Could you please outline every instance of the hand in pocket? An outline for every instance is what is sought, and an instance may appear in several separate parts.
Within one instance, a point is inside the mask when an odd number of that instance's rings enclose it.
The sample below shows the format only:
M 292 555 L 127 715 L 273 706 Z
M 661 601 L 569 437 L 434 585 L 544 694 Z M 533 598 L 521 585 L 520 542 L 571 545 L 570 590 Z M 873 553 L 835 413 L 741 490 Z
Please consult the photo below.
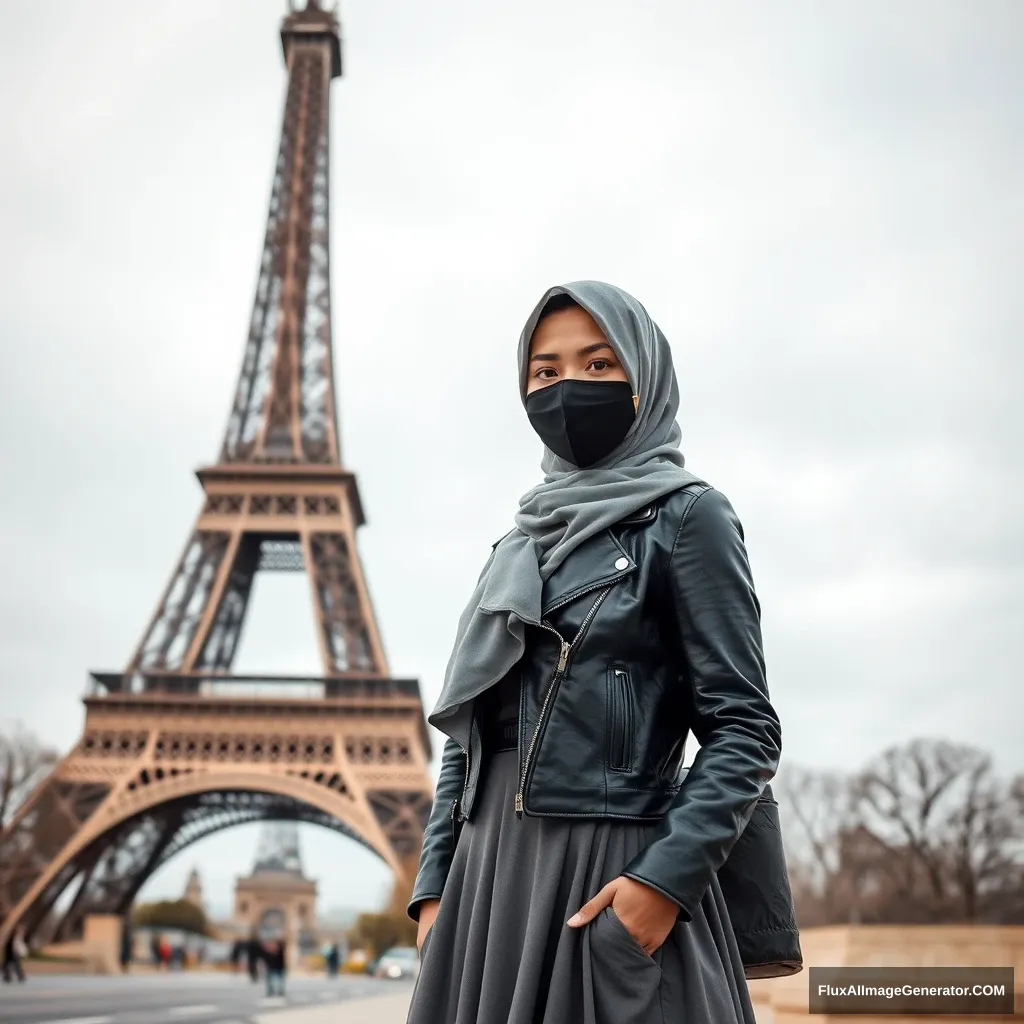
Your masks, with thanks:
M 649 956 L 653 955 L 666 940 L 677 920 L 679 907 L 674 902 L 651 887 L 627 877 L 619 876 L 606 885 L 567 922 L 570 927 L 581 927 L 589 923 L 606 907 L 611 907 L 623 926 Z

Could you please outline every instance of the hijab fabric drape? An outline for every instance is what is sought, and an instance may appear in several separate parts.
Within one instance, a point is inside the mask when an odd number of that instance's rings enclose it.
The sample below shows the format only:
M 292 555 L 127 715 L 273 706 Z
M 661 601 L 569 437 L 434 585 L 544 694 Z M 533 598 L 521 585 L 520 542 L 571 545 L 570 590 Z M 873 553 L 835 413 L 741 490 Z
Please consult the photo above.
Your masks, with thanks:
M 534 308 L 520 336 L 518 354 L 521 397 L 525 404 L 530 342 L 545 305 L 554 295 L 567 294 L 592 316 L 602 330 L 622 364 L 639 401 L 635 420 L 623 441 L 607 458 L 583 470 L 562 460 L 545 447 L 541 466 L 545 479 L 521 498 L 514 529 L 494 548 L 460 621 L 440 696 L 428 721 L 465 745 L 468 740 L 468 716 L 459 713 L 469 702 L 503 677 L 523 655 L 526 626 L 540 623 L 544 582 L 577 547 L 596 534 L 656 500 L 699 479 L 685 469 L 677 416 L 679 393 L 668 341 L 641 303 L 618 287 L 595 281 L 582 281 L 550 288 Z

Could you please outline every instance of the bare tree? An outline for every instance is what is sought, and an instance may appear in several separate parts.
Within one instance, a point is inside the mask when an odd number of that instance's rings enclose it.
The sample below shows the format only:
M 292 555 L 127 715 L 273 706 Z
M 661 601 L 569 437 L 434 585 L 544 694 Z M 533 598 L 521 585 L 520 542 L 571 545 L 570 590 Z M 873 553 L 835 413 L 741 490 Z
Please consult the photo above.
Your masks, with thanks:
M 993 814 L 997 824 L 989 833 L 1001 833 L 1007 838 L 1000 845 L 1000 857 L 991 859 L 986 876 L 982 878 L 977 893 L 977 913 L 979 918 L 989 923 L 1010 924 L 1024 924 L 1024 775 L 1019 775 L 1004 787 Z
M 1003 886 L 1014 867 L 1013 843 L 1021 837 L 1021 818 L 1015 811 L 1015 792 L 993 776 L 990 757 L 978 749 L 941 740 L 918 739 L 905 746 L 887 749 L 856 778 L 853 790 L 858 818 L 866 835 L 885 855 L 881 868 L 888 876 L 888 902 L 891 912 L 908 920 L 977 921 L 984 900 Z
M 4 828 L 22 803 L 54 765 L 58 758 L 56 751 L 44 745 L 33 735 L 18 725 L 8 734 L 0 733 L 0 831 Z
M 1024 922 L 1024 777 L 1005 784 L 994 775 L 989 756 L 975 748 L 937 740 L 919 740 L 884 751 L 856 776 L 788 766 L 776 781 L 798 921 L 804 926 L 839 923 Z
M 842 836 L 852 823 L 853 815 L 850 780 L 841 772 L 811 769 L 792 764 L 779 773 L 774 788 L 780 803 L 780 814 L 786 827 L 787 851 L 798 918 L 803 924 L 832 923 L 842 911 L 836 904 L 839 888 L 836 883 L 841 868 Z

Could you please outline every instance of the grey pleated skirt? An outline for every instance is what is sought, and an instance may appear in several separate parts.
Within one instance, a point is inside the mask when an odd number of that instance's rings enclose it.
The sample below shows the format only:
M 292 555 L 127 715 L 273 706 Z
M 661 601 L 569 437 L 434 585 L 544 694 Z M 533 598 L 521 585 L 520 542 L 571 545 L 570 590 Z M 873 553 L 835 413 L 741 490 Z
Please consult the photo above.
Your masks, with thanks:
M 564 922 L 619 873 L 650 839 L 651 826 L 629 822 L 516 817 L 513 804 L 517 783 L 517 756 L 515 750 L 493 754 L 483 769 L 475 818 L 464 825 L 436 920 L 423 945 L 420 973 L 412 997 L 407 1024 L 755 1024 L 742 965 L 718 881 L 713 882 L 690 923 L 678 923 L 653 958 L 644 952 L 609 908 L 582 929 L 571 929 Z

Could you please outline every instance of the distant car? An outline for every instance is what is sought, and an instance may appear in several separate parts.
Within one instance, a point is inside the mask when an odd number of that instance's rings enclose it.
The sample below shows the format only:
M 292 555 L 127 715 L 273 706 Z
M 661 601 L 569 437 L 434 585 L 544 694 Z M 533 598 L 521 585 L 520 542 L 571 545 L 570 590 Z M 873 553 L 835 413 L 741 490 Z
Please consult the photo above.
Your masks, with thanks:
M 416 977 L 419 969 L 419 957 L 415 947 L 394 947 L 382 955 L 377 961 L 374 971 L 374 977 L 396 980 Z
M 361 949 L 353 949 L 340 968 L 343 973 L 371 973 L 369 969 L 371 962 L 366 951 Z

